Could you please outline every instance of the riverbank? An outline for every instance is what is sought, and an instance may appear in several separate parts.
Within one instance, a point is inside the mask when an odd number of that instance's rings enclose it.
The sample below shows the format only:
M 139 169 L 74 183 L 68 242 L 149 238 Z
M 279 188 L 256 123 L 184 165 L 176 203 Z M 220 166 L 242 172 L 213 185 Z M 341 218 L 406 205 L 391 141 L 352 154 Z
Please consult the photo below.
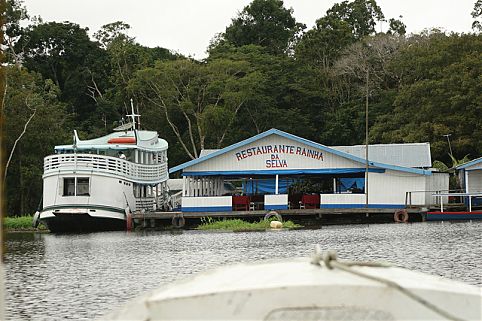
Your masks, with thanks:
M 48 230 L 43 224 L 39 224 L 38 228 L 34 228 L 32 224 L 33 222 L 33 216 L 25 215 L 27 216 L 9 217 L 5 217 L 3 221 L 3 226 L 4 230 L 8 232 L 15 231 L 48 231 Z
M 217 220 L 209 218 L 201 220 L 202 223 L 195 229 L 202 230 L 216 230 L 239 231 L 259 231 L 269 229 L 271 229 L 270 222 L 272 221 L 263 219 L 257 222 L 249 222 L 239 219 L 235 219 Z M 291 221 L 286 221 L 282 223 L 282 228 L 288 228 L 286 229 L 297 228 L 301 228 L 302 226 Z

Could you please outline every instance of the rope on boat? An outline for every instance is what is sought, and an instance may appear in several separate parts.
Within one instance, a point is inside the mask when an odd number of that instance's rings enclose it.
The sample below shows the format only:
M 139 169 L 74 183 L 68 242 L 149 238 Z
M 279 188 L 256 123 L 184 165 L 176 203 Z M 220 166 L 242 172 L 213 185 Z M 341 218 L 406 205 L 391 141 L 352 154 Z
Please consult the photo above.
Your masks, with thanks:
M 338 261 L 336 251 L 329 251 L 322 253 L 319 245 L 316 245 L 314 254 L 311 261 L 312 264 L 319 265 L 322 260 L 328 269 L 336 268 L 346 272 L 351 273 L 364 278 L 379 282 L 397 290 L 436 313 L 449 320 L 456 321 L 463 321 L 463 320 L 443 310 L 407 289 L 399 285 L 398 283 L 382 278 L 351 269 L 352 266 L 386 267 L 390 267 L 391 265 L 386 263 L 368 262 L 344 261 Z

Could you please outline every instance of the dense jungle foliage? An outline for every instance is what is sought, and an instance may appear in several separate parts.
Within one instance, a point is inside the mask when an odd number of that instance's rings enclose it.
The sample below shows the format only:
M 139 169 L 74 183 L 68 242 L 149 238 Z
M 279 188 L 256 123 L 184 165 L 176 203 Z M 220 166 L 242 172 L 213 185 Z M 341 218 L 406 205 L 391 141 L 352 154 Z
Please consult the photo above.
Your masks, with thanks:
M 473 159 L 482 155 L 482 45 L 481 24 L 482 0 L 476 0 L 472 14 L 473 33 L 461 34 L 430 30 L 417 34 L 407 34 L 402 18 L 385 17 L 376 0 L 349 0 L 337 3 L 319 18 L 311 29 L 295 20 L 292 9 L 286 8 L 282 0 L 254 0 L 234 17 L 223 33 L 213 36 L 206 58 L 199 61 L 165 48 L 144 46 L 128 35 L 129 25 L 120 21 L 107 24 L 90 37 L 87 29 L 71 22 L 43 22 L 40 17 L 30 17 L 21 0 L 7 0 L 3 20 L 6 87 L 2 89 L 2 116 L 6 121 L 4 138 L 6 196 L 9 215 L 33 213 L 41 200 L 43 158 L 52 152 L 54 145 L 71 143 L 72 129 L 77 129 L 82 140 L 109 133 L 127 113 L 131 97 L 140 113 L 142 128 L 156 131 L 169 142 L 169 165 L 173 166 L 197 157 L 202 148 L 220 148 L 272 128 L 277 128 L 326 145 L 364 144 L 365 122 L 365 96 L 369 96 L 369 143 L 431 142 L 432 158 L 452 166 L 446 135 L 450 134 L 450 140 L 455 160 L 465 158 Z M 381 22 L 389 29 L 382 32 L 376 25 Z

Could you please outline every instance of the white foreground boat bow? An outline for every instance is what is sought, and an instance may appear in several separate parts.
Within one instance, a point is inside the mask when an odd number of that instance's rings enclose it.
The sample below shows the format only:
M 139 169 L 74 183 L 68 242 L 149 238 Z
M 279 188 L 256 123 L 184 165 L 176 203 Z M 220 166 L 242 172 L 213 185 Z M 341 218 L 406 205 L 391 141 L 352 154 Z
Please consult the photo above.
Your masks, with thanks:
M 248 264 L 240 264 L 202 273 L 191 279 L 174 283 L 149 293 L 126 305 L 122 308 L 102 318 L 102 320 L 361 320 L 482 320 L 482 292 L 480 288 L 439 277 L 381 264 L 344 262 L 336 260 L 336 256 L 329 253 L 323 256 L 317 253 L 311 261 L 304 258 Z

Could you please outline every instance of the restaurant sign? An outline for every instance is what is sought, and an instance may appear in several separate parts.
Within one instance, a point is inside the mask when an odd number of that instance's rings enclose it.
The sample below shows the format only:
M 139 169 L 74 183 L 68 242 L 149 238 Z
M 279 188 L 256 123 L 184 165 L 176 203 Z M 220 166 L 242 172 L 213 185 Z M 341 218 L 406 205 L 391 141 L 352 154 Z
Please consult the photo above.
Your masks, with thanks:
M 288 163 L 285 155 L 296 155 L 305 157 L 317 160 L 323 161 L 323 153 L 320 151 L 298 146 L 290 145 L 284 145 L 280 144 L 278 145 L 268 145 L 256 146 L 245 149 L 235 153 L 236 158 L 238 162 L 247 159 L 254 156 L 261 155 L 269 155 L 265 162 L 266 168 L 283 168 L 288 167 Z

